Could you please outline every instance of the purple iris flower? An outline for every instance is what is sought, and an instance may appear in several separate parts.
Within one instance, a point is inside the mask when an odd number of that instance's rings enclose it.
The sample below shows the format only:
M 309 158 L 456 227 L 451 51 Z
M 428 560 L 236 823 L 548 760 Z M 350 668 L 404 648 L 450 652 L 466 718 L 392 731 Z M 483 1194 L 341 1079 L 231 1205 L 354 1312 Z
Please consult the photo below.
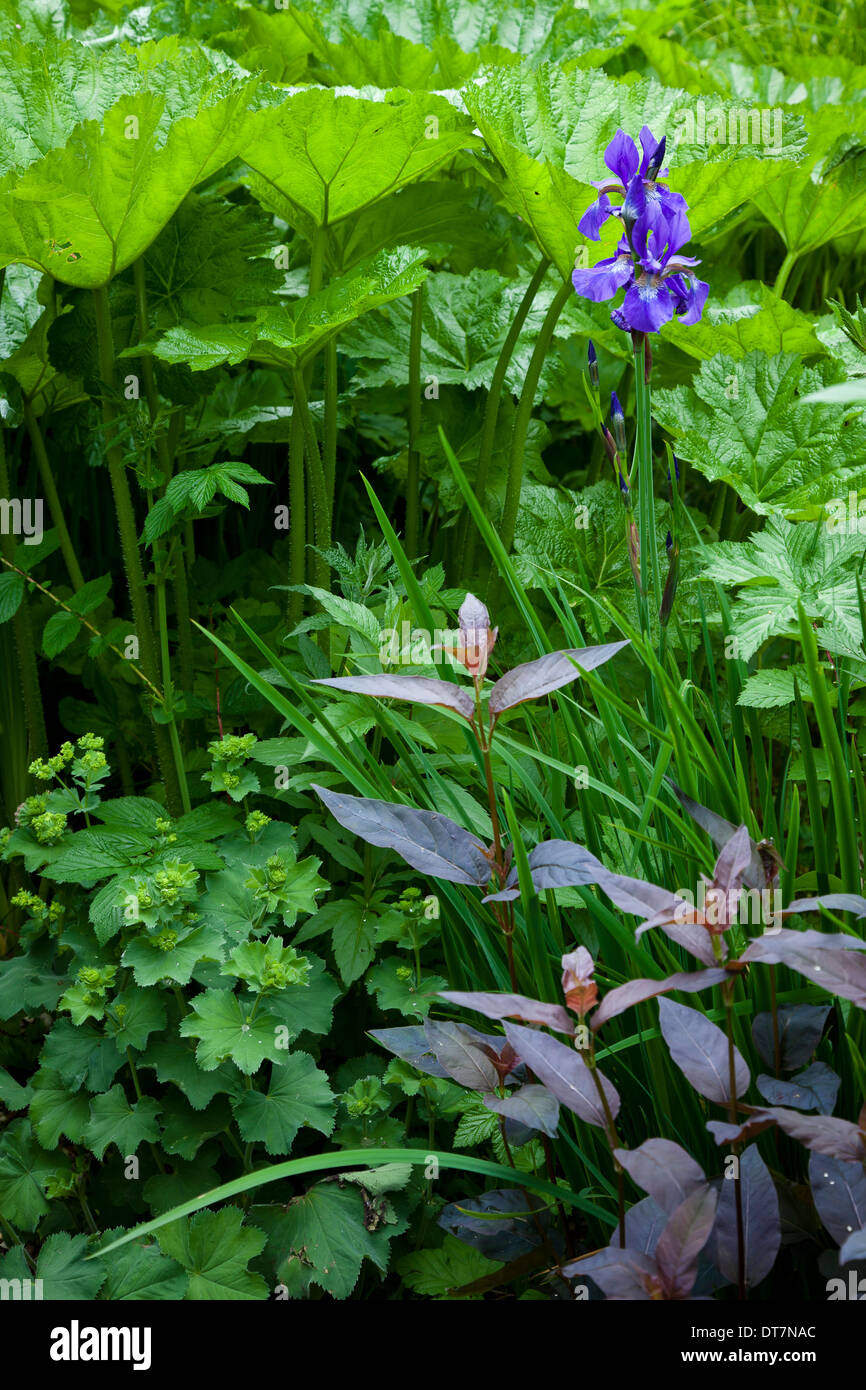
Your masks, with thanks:
M 640 132 L 641 154 L 633 140 L 620 128 L 607 148 L 604 160 L 612 176 L 592 183 L 599 191 L 599 196 L 583 216 L 579 224 L 579 232 L 593 240 L 598 240 L 600 229 L 610 216 L 624 216 L 625 209 L 610 202 L 610 193 L 619 193 L 626 199 L 629 186 L 636 176 L 640 178 L 648 201 L 658 203 L 664 213 L 687 209 L 682 194 L 671 192 L 665 184 L 658 182 L 659 173 L 664 178 L 668 171 L 660 168 L 665 153 L 666 137 L 657 142 L 648 127 L 644 126 Z
M 640 333 L 656 332 L 676 314 L 685 326 L 700 320 L 709 287 L 693 273 L 698 260 L 678 253 L 691 237 L 685 201 L 677 195 L 678 202 L 667 202 L 658 195 L 657 185 L 650 193 L 644 174 L 647 167 L 651 170 L 663 156 L 664 140 L 656 146 L 646 126 L 640 134 L 645 156 L 639 167 L 637 149 L 621 130 L 606 152 L 606 163 L 624 173 L 634 168 L 625 187 L 622 207 L 617 210 L 625 230 L 614 255 L 587 269 L 575 269 L 572 279 L 576 293 L 596 303 L 612 299 L 620 288 L 626 291 L 622 306 L 611 313 L 612 322 L 625 331 Z

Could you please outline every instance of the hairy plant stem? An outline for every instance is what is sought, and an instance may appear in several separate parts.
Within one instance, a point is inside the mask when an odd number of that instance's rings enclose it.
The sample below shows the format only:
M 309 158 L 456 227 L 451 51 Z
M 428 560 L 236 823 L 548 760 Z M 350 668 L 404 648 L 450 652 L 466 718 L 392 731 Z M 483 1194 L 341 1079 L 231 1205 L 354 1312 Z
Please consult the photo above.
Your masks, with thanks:
M 722 989 L 725 1008 L 728 1045 L 729 1079 L 729 1119 L 732 1126 L 737 1124 L 736 1056 L 734 1038 L 733 1015 L 733 996 L 734 982 L 723 983 Z M 739 1168 L 739 1145 L 734 1143 L 733 1147 L 737 1156 L 737 1172 L 733 1179 L 734 1186 L 737 1238 L 737 1271 L 738 1297 L 741 1302 L 746 1300 L 745 1272 L 745 1249 L 741 1186 Z
M 24 417 L 43 488 L 45 492 L 51 518 L 57 531 L 60 548 L 72 587 L 79 592 L 85 582 L 69 532 L 41 429 L 37 418 L 29 401 L 24 401 Z
M 417 558 L 419 550 L 420 484 L 420 455 L 418 446 L 421 424 L 421 359 L 424 293 L 422 284 L 414 292 L 412 296 L 408 368 L 409 407 L 408 412 L 408 466 L 406 500 L 406 553 L 411 560 Z
M 331 541 L 330 522 L 331 518 L 325 473 L 309 407 L 303 375 L 297 368 L 292 374 L 293 398 L 293 411 L 297 411 L 303 433 L 307 470 L 306 475 L 312 499 L 316 546 L 321 551 L 327 551 Z M 327 588 L 329 581 L 329 563 L 321 554 L 316 556 L 314 571 L 315 582 L 318 587 Z
M 143 674 L 151 685 L 158 685 L 159 675 L 155 642 L 145 578 L 138 543 L 134 509 L 122 453 L 113 437 L 116 431 L 117 415 L 112 397 L 115 381 L 115 359 L 107 285 L 92 291 L 96 323 L 98 356 L 101 377 L 106 389 L 102 400 L 102 413 L 106 436 L 106 452 L 119 532 Z M 166 727 L 154 721 L 154 738 L 159 766 L 165 789 L 167 806 L 172 816 L 181 814 L 181 796 L 171 743 Z
M 783 296 L 791 273 L 799 257 L 799 253 L 788 251 L 785 256 L 779 271 L 773 288 L 776 295 Z
M 483 508 L 503 387 L 514 350 L 526 319 L 551 263 L 547 256 L 542 256 L 519 305 L 502 346 L 495 366 L 485 406 L 474 489 L 479 502 Z M 474 524 L 465 526 L 463 544 L 455 578 L 470 577 L 474 565 L 477 540 L 477 529 Z
M 293 402 L 289 446 L 289 584 L 294 587 L 303 585 L 305 581 L 306 539 L 306 509 L 304 463 L 304 439 L 300 411 Z M 290 592 L 288 597 L 287 614 L 289 623 L 294 626 L 300 621 L 303 611 L 304 601 L 302 592 Z
M 178 649 L 180 661 L 182 687 L 187 690 L 191 689 L 193 681 L 193 655 L 188 586 L 183 542 L 176 546 L 173 574 L 178 634 Z M 159 402 L 152 359 L 148 354 L 143 354 L 140 363 L 146 404 L 151 425 L 155 431 L 155 449 L 163 480 L 163 487 L 167 486 L 173 474 L 173 461 L 166 434 L 157 428 Z M 134 264 L 133 269 L 139 337 L 143 342 L 149 330 L 146 282 L 144 261 L 141 256 Z
M 45 755 L 49 749 L 39 679 L 35 641 L 27 591 L 25 591 L 13 619 L 13 632 L 18 660 L 17 664 L 31 759 Z M 11 498 L 10 481 L 5 452 L 5 433 L 0 423 L 0 497 Z M 0 549 L 4 561 L 9 568 L 21 573 L 14 564 L 16 549 L 14 538 L 4 532 L 0 537 Z
M 337 420 L 339 397 L 337 346 L 336 338 L 332 338 L 324 347 L 324 413 L 323 436 L 323 456 L 329 514 L 333 519 L 336 467 L 337 439 Z
M 574 291 L 570 280 L 566 280 L 560 288 L 550 306 L 540 329 L 527 371 L 514 422 L 505 501 L 500 529 L 500 537 L 506 552 L 510 550 L 513 542 L 524 471 L 526 440 L 542 366 L 550 346 L 557 321 Z

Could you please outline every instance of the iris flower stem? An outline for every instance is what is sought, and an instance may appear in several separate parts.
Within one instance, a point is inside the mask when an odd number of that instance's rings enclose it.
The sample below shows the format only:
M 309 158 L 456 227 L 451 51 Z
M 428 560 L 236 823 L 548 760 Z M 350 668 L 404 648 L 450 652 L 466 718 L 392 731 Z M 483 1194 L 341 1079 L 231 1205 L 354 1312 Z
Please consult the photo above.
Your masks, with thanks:
M 492 457 L 499 409 L 506 376 L 518 339 L 530 310 L 551 264 L 549 258 L 542 256 L 514 316 L 496 362 L 485 407 L 475 482 L 475 494 L 483 508 L 490 465 Z M 459 568 L 460 575 L 470 576 L 474 565 L 478 529 L 473 525 L 466 528 Z
M 634 353 L 634 359 L 637 423 L 634 460 L 638 473 L 639 515 L 641 547 L 641 586 L 649 603 L 650 593 L 654 602 L 659 602 L 661 594 L 660 571 L 655 523 L 652 462 L 651 411 L 650 385 L 646 380 L 646 338 L 642 335 Z
M 424 295 L 422 284 L 412 294 L 408 368 L 409 383 L 408 434 L 409 438 L 406 507 L 406 550 L 410 559 L 417 558 L 419 549 L 420 513 L 420 454 L 418 445 L 421 426 L 421 359 Z

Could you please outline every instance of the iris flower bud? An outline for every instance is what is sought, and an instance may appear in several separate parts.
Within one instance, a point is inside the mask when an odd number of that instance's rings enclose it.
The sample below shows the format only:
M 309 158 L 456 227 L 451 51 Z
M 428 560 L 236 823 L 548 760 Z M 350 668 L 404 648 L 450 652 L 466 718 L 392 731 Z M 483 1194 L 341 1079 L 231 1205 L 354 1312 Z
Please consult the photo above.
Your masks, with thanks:
M 616 393 L 611 392 L 611 423 L 613 436 L 618 452 L 625 455 L 627 448 L 624 414 Z
M 593 387 L 597 392 L 599 388 L 599 372 L 597 362 L 597 357 L 593 342 L 589 339 L 588 346 L 588 373 Z

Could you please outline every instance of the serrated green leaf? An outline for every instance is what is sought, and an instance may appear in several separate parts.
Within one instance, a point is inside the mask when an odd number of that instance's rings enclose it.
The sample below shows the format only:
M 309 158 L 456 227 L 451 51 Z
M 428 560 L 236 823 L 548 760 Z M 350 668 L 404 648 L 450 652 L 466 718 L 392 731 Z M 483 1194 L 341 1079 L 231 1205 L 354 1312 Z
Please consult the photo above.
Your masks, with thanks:
M 187 1273 L 176 1261 L 163 1254 L 155 1241 L 136 1241 L 121 1249 L 113 1252 L 97 1263 L 105 1265 L 106 1279 L 101 1291 L 101 1298 L 108 1301 L 177 1301 L 183 1298 L 188 1282 Z M 104 1231 L 99 1244 L 106 1244 L 123 1233 L 123 1227 Z
M 186 1298 L 193 1301 L 216 1300 L 261 1300 L 267 1298 L 267 1288 L 261 1276 L 246 1269 L 250 1261 L 260 1253 L 266 1242 L 264 1234 L 253 1227 L 245 1226 L 243 1214 L 238 1208 L 229 1206 L 217 1212 L 201 1211 L 191 1218 L 184 1218 L 163 1229 L 158 1238 L 161 1250 L 187 1271 L 189 1278 Z
M 57 1073 L 49 1070 L 40 1070 L 32 1079 L 33 1097 L 30 1107 L 30 1118 L 36 1138 L 45 1149 L 55 1149 L 62 1134 L 73 1143 L 80 1143 L 90 1116 L 90 1106 L 88 1098 L 83 1092 L 70 1090 Z
M 233 1101 L 234 1112 L 242 1138 L 248 1143 L 261 1142 L 272 1155 L 288 1154 L 298 1130 L 303 1126 L 310 1126 L 326 1136 L 333 1131 L 336 1100 L 328 1083 L 327 1075 L 316 1067 L 311 1057 L 302 1052 L 289 1054 L 281 1067 L 272 1069 L 267 1091 L 246 1090 Z
M 277 1043 L 279 1020 L 274 1014 L 263 1009 L 251 1020 L 252 1005 L 246 1006 L 229 990 L 210 989 L 192 999 L 192 1010 L 180 1022 L 180 1036 L 197 1038 L 196 1060 L 204 1071 L 214 1071 L 223 1061 L 232 1060 L 245 1075 L 253 1074 L 265 1059 L 278 1062 L 282 1060 Z M 274 1002 L 269 999 L 267 1009 L 271 1008 Z
M 739 361 L 721 354 L 703 362 L 691 385 L 656 391 L 653 398 L 653 413 L 673 437 L 675 453 L 696 466 L 710 481 L 726 481 L 752 510 L 766 516 L 778 511 L 790 514 L 841 497 L 866 482 L 866 422 L 856 418 L 843 425 L 846 415 L 844 408 L 803 402 L 802 395 L 839 377 L 839 364 L 828 362 L 806 369 L 799 358 L 789 353 L 770 356 L 755 351 Z
M 122 1086 L 116 1083 L 107 1093 L 92 1098 L 90 1119 L 85 1129 L 83 1138 L 88 1148 L 101 1160 L 109 1146 L 116 1146 L 122 1158 L 134 1154 L 142 1142 L 155 1142 L 160 1135 L 156 1117 L 161 1111 L 160 1103 L 151 1097 L 144 1097 L 130 1104 Z

